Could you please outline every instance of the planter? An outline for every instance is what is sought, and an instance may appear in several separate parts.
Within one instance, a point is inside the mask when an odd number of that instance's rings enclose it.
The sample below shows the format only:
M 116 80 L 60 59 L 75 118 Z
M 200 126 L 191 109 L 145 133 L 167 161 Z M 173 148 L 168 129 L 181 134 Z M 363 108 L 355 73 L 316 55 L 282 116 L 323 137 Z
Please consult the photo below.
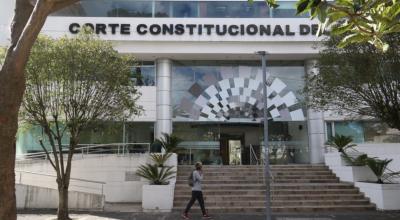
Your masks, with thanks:
M 349 166 L 352 164 L 350 164 L 345 160 L 343 158 L 341 153 L 337 152 L 330 152 L 324 154 L 325 162 L 325 164 L 331 168 L 333 167 L 342 166 Z M 364 153 L 360 152 L 350 152 L 352 153 L 347 153 L 347 155 L 353 158 L 356 158 Z
M 369 182 L 374 182 L 378 180 L 370 168 L 366 166 L 338 166 L 336 167 L 331 167 L 331 169 L 341 181 L 352 182 L 356 182 L 360 181 L 360 182 L 364 181 Z
M 174 184 L 169 184 L 171 185 L 143 185 L 142 190 L 143 190 L 142 195 L 142 207 L 144 212 L 171 212 L 173 206 L 174 192 Z
M 361 192 L 363 192 L 371 201 L 373 203 L 376 205 L 377 209 L 384 210 L 400 210 L 400 185 L 399 183 L 395 184 L 382 184 L 362 182 L 357 182 L 356 181 L 355 186 L 359 188 Z

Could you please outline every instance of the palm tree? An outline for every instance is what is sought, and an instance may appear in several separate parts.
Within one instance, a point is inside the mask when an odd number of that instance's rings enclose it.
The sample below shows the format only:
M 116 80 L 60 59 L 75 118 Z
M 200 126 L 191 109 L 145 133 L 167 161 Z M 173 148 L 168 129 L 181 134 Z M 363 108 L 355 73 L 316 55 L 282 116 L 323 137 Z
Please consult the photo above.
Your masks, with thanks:
M 346 150 L 352 148 L 356 146 L 356 144 L 351 144 L 351 143 L 353 140 L 352 136 L 338 135 L 337 135 L 333 137 L 331 141 L 328 142 L 328 145 L 338 150 L 338 152 L 343 153 L 345 153 Z
M 368 167 L 370 168 L 377 178 L 377 183 L 382 184 L 387 180 L 394 176 L 399 176 L 400 174 L 400 172 L 386 172 L 388 164 L 391 163 L 393 159 L 386 159 L 382 160 L 374 158 L 368 158 L 366 162 Z
M 155 140 L 155 143 L 161 145 L 161 146 L 165 151 L 165 153 L 177 153 L 181 151 L 183 149 L 177 146 L 183 141 L 180 138 L 172 134 L 170 135 L 166 133 L 162 133 L 162 137 Z
M 167 181 L 175 177 L 174 175 L 176 172 L 172 170 L 174 168 L 171 166 L 163 167 L 159 168 L 157 164 L 144 164 L 146 165 L 141 165 L 136 172 L 137 175 L 146 179 L 150 181 L 152 185 L 168 185 L 169 181 Z
M 165 162 L 173 155 L 170 153 L 161 154 L 159 153 L 153 153 L 151 154 L 150 155 L 150 156 L 154 162 L 158 167 L 163 167 Z

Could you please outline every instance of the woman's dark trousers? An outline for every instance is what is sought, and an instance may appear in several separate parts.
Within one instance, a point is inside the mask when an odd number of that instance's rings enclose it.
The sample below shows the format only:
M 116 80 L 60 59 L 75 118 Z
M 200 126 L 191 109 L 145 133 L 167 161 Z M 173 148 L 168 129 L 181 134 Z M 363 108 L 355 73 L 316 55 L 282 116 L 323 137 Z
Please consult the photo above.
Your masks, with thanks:
M 201 208 L 203 214 L 206 214 L 206 210 L 205 209 L 203 196 L 202 191 L 192 191 L 192 196 L 185 210 L 185 213 L 188 213 L 190 209 L 196 200 L 198 201 Z

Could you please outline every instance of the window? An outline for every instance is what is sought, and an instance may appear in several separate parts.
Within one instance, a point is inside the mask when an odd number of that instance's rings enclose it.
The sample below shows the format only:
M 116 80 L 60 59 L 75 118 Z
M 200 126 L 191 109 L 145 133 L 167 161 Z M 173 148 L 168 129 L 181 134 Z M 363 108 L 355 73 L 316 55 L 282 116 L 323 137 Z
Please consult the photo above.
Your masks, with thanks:
M 132 68 L 132 80 L 134 80 L 135 81 L 137 86 L 155 86 L 155 68 L 154 63 L 143 63 L 142 65 L 134 66 Z
M 327 136 L 328 140 L 335 135 L 341 135 L 352 136 L 354 143 L 400 143 L 400 131 L 389 127 L 383 123 L 371 121 L 338 121 L 334 122 L 326 122 L 327 132 Z
M 272 17 L 275 18 L 287 18 L 304 17 L 308 17 L 308 14 L 296 15 L 297 12 L 296 7 L 296 2 L 279 2 L 279 7 L 275 9 L 272 10 Z
M 267 18 L 271 17 L 278 18 L 285 18 L 306 17 L 309 15 L 296 15 L 296 1 L 286 1 L 278 2 L 280 8 L 274 9 L 270 9 L 264 1 L 254 1 L 252 4 L 247 1 L 184 1 L 138 0 L 81 0 L 81 1 L 52 14 L 54 16 L 71 16 L 94 17 L 173 17 L 177 18 L 186 17 L 213 18 Z

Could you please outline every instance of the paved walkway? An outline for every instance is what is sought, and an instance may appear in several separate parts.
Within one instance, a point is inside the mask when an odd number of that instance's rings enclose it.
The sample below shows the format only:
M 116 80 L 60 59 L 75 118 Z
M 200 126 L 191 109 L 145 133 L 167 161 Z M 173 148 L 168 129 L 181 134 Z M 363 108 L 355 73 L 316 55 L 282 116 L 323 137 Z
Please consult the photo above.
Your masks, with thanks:
M 361 213 L 332 213 L 310 214 L 293 214 L 273 216 L 273 220 L 400 220 L 400 212 L 365 212 Z M 95 212 L 89 213 L 77 213 L 71 214 L 71 218 L 78 220 L 180 220 L 180 213 L 157 214 L 135 213 L 129 213 Z M 18 220 L 50 220 L 55 219 L 54 211 L 35 211 L 33 212 L 25 211 L 22 213 L 18 214 Z M 264 220 L 266 219 L 264 215 L 254 214 L 220 214 L 216 215 L 213 215 L 213 219 L 218 220 Z M 196 220 L 202 219 L 199 214 L 194 214 L 191 219 Z

